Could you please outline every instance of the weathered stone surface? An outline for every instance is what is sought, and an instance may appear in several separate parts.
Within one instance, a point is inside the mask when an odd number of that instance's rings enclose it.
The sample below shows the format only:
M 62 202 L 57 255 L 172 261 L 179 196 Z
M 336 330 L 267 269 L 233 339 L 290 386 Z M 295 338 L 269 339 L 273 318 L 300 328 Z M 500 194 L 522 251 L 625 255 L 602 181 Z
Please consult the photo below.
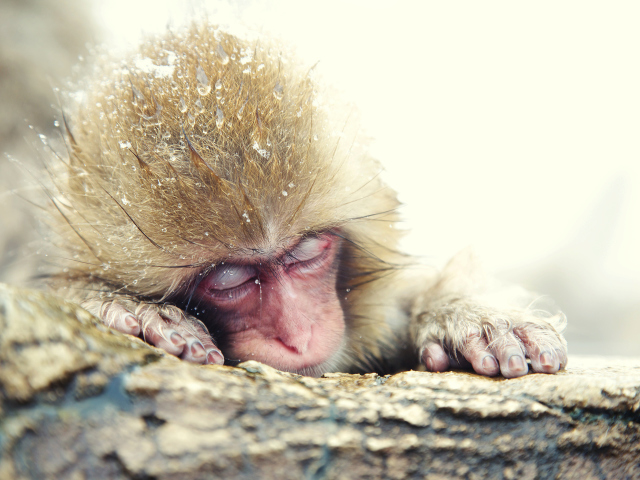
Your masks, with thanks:
M 552 376 L 534 374 L 518 379 L 490 379 L 463 372 L 436 374 L 412 371 L 391 376 L 330 374 L 318 379 L 284 373 L 251 361 L 236 368 L 216 366 L 199 367 L 177 360 L 137 340 L 105 329 L 82 309 L 41 293 L 1 287 L 0 293 L 0 479 L 43 478 L 151 478 L 156 479 L 253 478 L 508 478 L 640 478 L 640 359 L 571 358 L 568 370 Z

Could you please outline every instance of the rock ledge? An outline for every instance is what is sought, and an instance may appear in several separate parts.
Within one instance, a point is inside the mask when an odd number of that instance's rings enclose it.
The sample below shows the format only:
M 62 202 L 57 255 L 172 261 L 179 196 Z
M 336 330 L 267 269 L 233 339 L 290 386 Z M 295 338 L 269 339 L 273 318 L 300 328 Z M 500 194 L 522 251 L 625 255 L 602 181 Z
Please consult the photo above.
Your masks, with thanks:
M 247 362 L 236 368 L 220 366 L 197 367 L 170 357 L 138 340 L 107 329 L 81 308 L 44 293 L 0 285 L 0 480 L 31 478 L 181 479 L 232 478 L 294 479 L 307 478 L 481 478 L 640 478 L 640 360 L 571 356 L 568 369 L 556 375 L 531 374 L 520 379 L 490 379 L 463 372 L 434 373 L 411 371 L 390 376 L 333 374 L 317 379 L 280 372 L 257 362 Z

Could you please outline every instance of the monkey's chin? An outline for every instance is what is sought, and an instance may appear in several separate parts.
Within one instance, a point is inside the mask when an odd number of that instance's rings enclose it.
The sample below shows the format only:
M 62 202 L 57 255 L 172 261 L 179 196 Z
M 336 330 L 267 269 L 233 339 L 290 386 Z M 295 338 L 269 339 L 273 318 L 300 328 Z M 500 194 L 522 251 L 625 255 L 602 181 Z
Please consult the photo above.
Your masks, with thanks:
M 311 341 L 307 349 L 303 352 L 299 352 L 283 343 L 280 339 L 272 339 L 266 342 L 264 339 L 252 341 L 248 341 L 242 345 L 244 353 L 238 352 L 237 348 L 225 358 L 237 358 L 241 361 L 255 360 L 280 370 L 307 376 L 318 377 L 327 372 L 335 371 L 338 366 L 343 355 L 344 345 L 344 337 L 331 342 L 324 338 L 317 342 Z

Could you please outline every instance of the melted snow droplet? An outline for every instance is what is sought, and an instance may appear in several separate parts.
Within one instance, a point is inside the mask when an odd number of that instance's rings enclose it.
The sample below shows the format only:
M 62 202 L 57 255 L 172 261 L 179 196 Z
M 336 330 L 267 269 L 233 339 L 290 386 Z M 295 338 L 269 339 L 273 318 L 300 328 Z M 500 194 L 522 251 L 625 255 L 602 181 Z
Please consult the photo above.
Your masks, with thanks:
M 229 60 L 229 56 L 228 55 L 223 48 L 222 45 L 218 45 L 216 51 L 222 65 L 224 65 L 228 64 Z
M 183 97 L 180 97 L 179 104 L 179 109 L 181 113 L 185 113 L 187 110 L 187 106 L 185 101 Z
M 218 79 L 215 84 L 215 89 L 218 90 L 222 89 L 222 84 L 221 79 Z
M 125 205 L 129 205 L 130 203 L 126 197 L 124 195 L 121 199 L 122 203 Z
M 156 102 L 155 106 L 156 110 L 154 114 L 148 116 L 143 114 L 139 115 L 146 121 L 150 122 L 154 125 L 159 125 L 161 122 L 161 115 L 162 109 L 163 107 Z
M 216 109 L 216 126 L 218 129 L 222 128 L 224 121 L 224 115 L 222 111 L 218 106 Z
M 136 106 L 140 103 L 140 104 L 144 105 L 144 98 L 142 94 L 136 87 L 132 86 L 131 86 L 133 97 L 132 103 L 135 107 Z
M 47 145 L 48 143 L 48 141 L 46 136 L 42 134 L 39 134 L 38 136 L 44 145 Z
M 277 100 L 281 100 L 283 97 L 283 89 L 282 85 L 278 82 L 277 82 L 273 90 L 273 94 L 274 96 Z
M 291 188 L 295 187 L 295 184 L 292 182 L 288 184 L 288 187 Z
M 203 96 L 209 94 L 211 90 L 211 86 L 208 77 L 200 65 L 196 71 L 197 89 L 199 94 Z
M 258 284 L 260 284 L 260 280 L 256 278 L 255 283 L 256 284 L 260 285 Z
M 195 124 L 195 116 L 193 116 L 190 112 L 187 117 L 188 121 L 189 124 L 193 127 Z
M 250 223 L 250 220 L 248 215 L 245 211 L 242 216 L 243 217 L 245 218 L 247 223 Z
M 209 233 L 208 232 L 204 232 L 205 237 L 206 236 L 209 236 Z
M 167 232 L 167 228 L 163 228 L 160 230 L 164 233 L 166 233 Z
M 199 99 L 195 102 L 195 106 L 198 112 L 199 113 L 203 113 L 205 109 L 200 99 Z
M 120 148 L 123 149 L 131 148 L 131 143 L 127 141 L 120 141 L 119 144 Z
M 247 98 L 241 107 L 238 111 L 236 115 L 239 121 L 240 120 L 242 119 L 242 114 L 246 104 L 247 104 L 248 100 L 248 98 Z
M 282 193 L 282 195 L 286 197 L 287 195 L 288 197 L 288 192 L 283 190 Z
M 53 123 L 55 127 L 59 127 L 60 126 L 60 122 L 57 120 L 56 119 Z

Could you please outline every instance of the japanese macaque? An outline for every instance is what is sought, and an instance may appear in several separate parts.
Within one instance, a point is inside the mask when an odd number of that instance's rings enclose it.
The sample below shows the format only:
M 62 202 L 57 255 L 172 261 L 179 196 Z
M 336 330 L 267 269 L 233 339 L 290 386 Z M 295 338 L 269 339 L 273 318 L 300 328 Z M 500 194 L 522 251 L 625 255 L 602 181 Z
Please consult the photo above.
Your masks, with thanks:
M 416 262 L 398 251 L 399 231 L 396 194 L 379 178 L 381 167 L 368 154 L 353 113 L 322 98 L 311 67 L 299 67 L 281 46 L 261 39 L 242 40 L 210 26 L 196 25 L 144 43 L 136 53 L 121 61 L 102 58 L 80 90 L 62 100 L 66 118 L 61 123 L 68 147 L 50 191 L 54 243 L 63 253 L 50 277 L 53 288 L 71 298 L 118 331 L 139 337 L 171 354 L 197 364 L 233 364 L 254 359 L 279 369 L 306 375 L 320 375 L 328 371 L 389 371 L 423 364 L 428 371 L 442 371 L 454 366 L 470 366 L 481 375 L 517 377 L 532 371 L 554 373 L 566 366 L 565 317 L 534 308 L 531 298 L 494 291 L 477 272 L 470 254 L 460 254 L 440 273 L 416 266 Z

